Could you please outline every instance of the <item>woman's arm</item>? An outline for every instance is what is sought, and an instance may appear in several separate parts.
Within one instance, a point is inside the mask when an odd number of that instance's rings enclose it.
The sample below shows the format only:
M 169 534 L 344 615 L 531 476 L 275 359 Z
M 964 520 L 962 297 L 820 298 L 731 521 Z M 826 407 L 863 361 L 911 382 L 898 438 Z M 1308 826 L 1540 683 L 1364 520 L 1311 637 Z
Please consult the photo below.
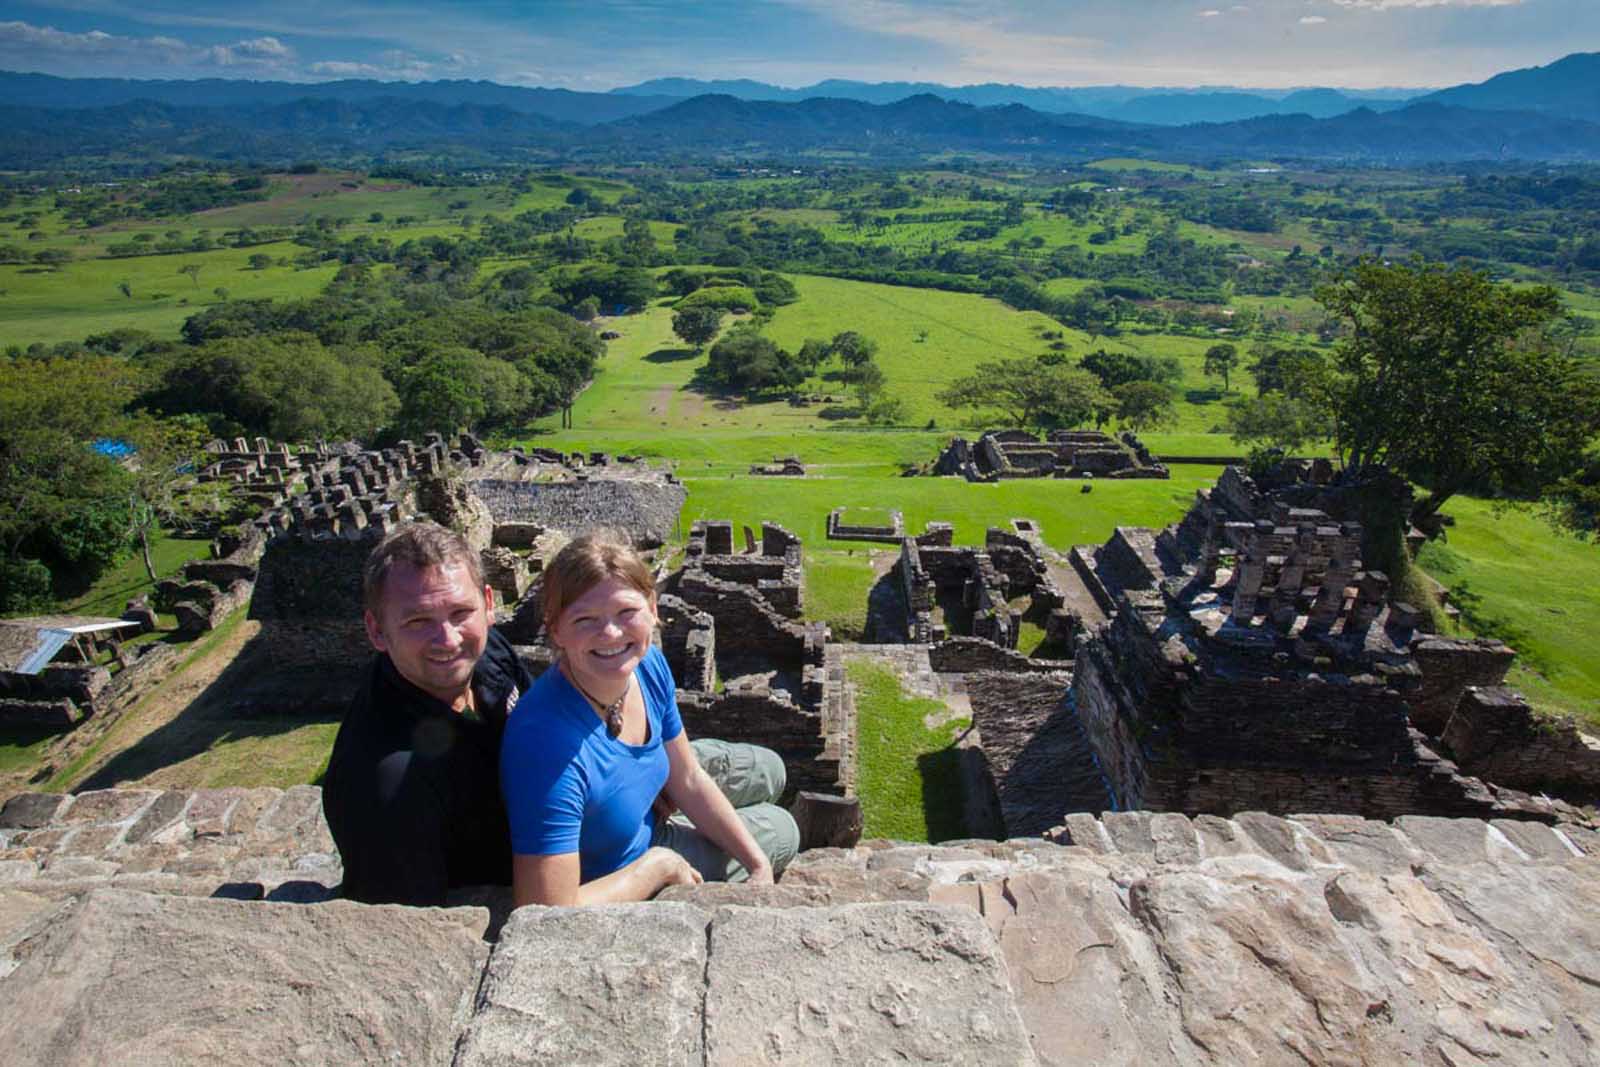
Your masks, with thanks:
M 551 855 L 513 855 L 514 908 L 529 904 L 570 906 L 641 901 L 649 899 L 668 885 L 699 883 L 702 877 L 681 856 L 669 849 L 653 846 L 631 863 L 605 876 L 580 884 L 580 861 L 578 853 Z
M 664 745 L 669 759 L 669 776 L 665 791 L 668 797 L 710 841 L 728 853 L 746 867 L 750 884 L 769 884 L 774 880 L 770 861 L 716 784 L 699 765 L 685 732 L 681 731 Z

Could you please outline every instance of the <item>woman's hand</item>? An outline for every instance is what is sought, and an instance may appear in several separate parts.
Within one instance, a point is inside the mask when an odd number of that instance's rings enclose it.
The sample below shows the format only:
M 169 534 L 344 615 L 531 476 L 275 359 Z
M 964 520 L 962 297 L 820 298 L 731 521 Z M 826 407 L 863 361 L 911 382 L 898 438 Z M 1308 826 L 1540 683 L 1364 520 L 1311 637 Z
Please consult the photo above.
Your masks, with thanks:
M 755 868 L 749 869 L 746 884 L 753 885 L 774 885 L 774 873 L 770 862 L 764 861 Z
M 703 879 L 699 872 L 682 856 L 670 848 L 654 846 L 647 851 L 644 858 L 656 880 L 657 891 L 672 885 L 689 885 L 702 883 Z

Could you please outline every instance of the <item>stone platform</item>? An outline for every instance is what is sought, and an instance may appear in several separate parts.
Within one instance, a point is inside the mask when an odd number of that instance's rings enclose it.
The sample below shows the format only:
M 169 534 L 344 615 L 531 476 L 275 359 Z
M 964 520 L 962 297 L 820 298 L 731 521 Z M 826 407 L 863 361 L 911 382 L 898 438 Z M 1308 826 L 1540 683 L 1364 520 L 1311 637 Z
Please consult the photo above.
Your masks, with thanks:
M 125 791 L 14 797 L 0 813 L 0 1042 L 11 1064 L 271 1063 L 1056 1064 L 1595 1064 L 1600 1046 L 1600 833 L 1574 826 L 1405 816 L 1391 824 L 1347 816 L 1196 818 L 1135 812 L 1072 816 L 1046 840 L 972 841 L 921 847 L 882 842 L 802 854 L 777 887 L 682 886 L 647 904 L 585 909 L 521 908 L 500 927 L 505 891 L 478 895 L 492 907 L 415 909 L 327 900 L 339 878 L 314 787 L 287 790 Z

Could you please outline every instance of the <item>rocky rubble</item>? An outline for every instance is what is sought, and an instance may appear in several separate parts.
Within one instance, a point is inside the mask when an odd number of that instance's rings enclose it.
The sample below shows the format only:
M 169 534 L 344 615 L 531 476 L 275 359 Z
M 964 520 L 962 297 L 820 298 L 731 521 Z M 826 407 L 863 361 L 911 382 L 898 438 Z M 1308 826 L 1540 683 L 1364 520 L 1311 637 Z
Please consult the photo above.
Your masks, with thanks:
M 1142 812 L 1072 815 L 1045 838 L 913 846 L 882 842 L 803 853 L 776 887 L 678 886 L 653 903 L 590 909 L 521 908 L 498 931 L 484 908 L 423 909 L 225 899 L 220 896 L 312 899 L 339 879 L 311 787 L 290 790 L 128 791 L 15 797 L 0 813 L 0 1042 L 10 1063 L 451 1063 L 802 1064 L 898 1062 L 968 1064 L 1594 1064 L 1600 1051 L 1600 833 L 1582 825 L 1404 816 L 1389 824 L 1348 815 L 1198 817 Z M 503 909 L 504 891 L 483 898 Z

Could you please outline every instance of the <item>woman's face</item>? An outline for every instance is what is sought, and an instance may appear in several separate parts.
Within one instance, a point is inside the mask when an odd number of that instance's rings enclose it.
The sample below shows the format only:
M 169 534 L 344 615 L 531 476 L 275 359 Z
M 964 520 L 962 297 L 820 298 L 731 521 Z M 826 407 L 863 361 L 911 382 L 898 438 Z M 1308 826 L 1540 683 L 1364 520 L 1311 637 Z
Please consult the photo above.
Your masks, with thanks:
M 550 640 L 562 653 L 567 666 L 579 683 L 598 699 L 612 699 L 622 691 L 628 678 L 649 649 L 656 620 L 654 596 L 647 596 L 620 578 L 609 578 L 597 584 L 567 606 L 551 628 Z

